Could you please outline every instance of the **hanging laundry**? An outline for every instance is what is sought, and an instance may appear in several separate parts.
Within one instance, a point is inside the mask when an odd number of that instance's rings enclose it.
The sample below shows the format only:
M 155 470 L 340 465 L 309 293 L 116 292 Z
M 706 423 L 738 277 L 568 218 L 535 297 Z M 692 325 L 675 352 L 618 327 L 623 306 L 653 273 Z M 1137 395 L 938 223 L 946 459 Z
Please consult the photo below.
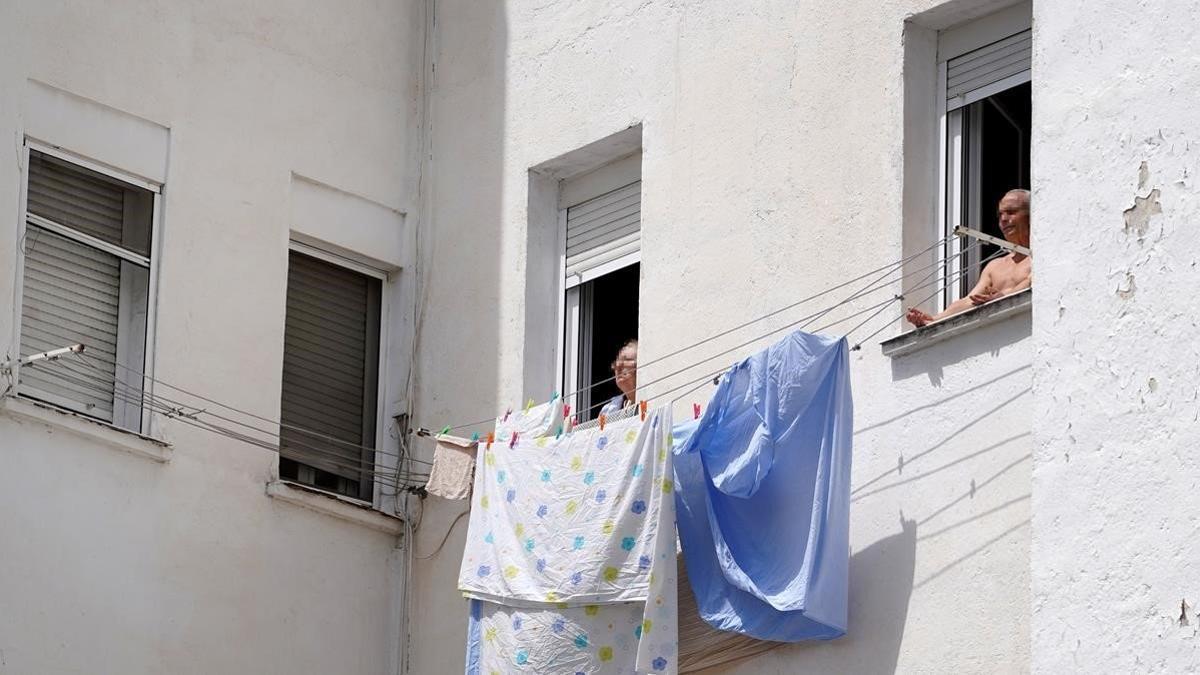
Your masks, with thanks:
M 675 547 L 670 410 L 662 409 L 649 414 L 645 422 L 635 416 L 605 426 L 546 436 L 521 436 L 513 447 L 497 445 L 483 451 L 477 468 L 472 508 L 458 586 L 472 601 L 468 640 L 468 673 L 524 669 L 529 672 L 675 672 L 677 637 Z M 504 421 L 497 420 L 498 436 L 508 433 Z
M 470 496 L 474 473 L 477 441 L 443 434 L 435 436 L 435 448 L 432 466 L 426 488 L 427 493 L 447 499 L 466 499 Z
M 762 639 L 792 642 L 813 639 L 831 639 L 843 635 L 847 625 L 849 501 L 850 484 L 852 411 L 847 341 L 797 332 L 733 367 L 722 379 L 707 409 L 687 440 L 675 446 L 676 505 L 680 539 L 691 584 L 701 616 L 713 627 Z
M 497 418 L 495 428 L 495 438 L 497 443 L 507 444 L 513 432 L 517 432 L 519 438 L 532 438 L 548 434 L 553 434 L 556 426 L 562 422 L 562 405 L 557 401 L 552 401 L 522 409 L 511 409 L 504 415 Z

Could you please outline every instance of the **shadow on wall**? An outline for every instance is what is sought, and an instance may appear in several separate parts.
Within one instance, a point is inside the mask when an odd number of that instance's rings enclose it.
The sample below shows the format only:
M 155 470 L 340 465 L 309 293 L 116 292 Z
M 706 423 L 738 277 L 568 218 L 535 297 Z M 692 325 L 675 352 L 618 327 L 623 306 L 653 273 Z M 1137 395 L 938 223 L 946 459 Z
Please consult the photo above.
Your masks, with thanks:
M 430 425 L 458 424 L 487 417 L 503 406 L 496 398 L 499 385 L 501 315 L 504 261 L 501 255 L 506 228 L 512 231 L 515 224 L 504 222 L 504 117 L 507 104 L 506 73 L 509 37 L 505 3 L 468 0 L 440 0 L 421 4 L 436 16 L 426 16 L 428 48 L 424 65 L 427 84 L 426 142 L 421 160 L 424 219 L 421 244 L 423 293 L 417 352 L 414 423 Z M 466 504 L 434 498 L 423 500 L 414 540 L 406 642 L 406 673 L 462 673 L 468 606 L 455 588 L 467 528 L 464 520 L 455 525 Z M 416 451 L 428 460 L 433 445 L 423 442 Z M 455 430 L 467 437 L 483 427 Z
M 900 533 L 880 540 L 853 554 L 850 560 L 849 626 L 846 636 L 831 642 L 815 642 L 781 646 L 749 663 L 766 665 L 768 661 L 777 668 L 768 672 L 816 672 L 868 674 L 877 673 L 894 673 L 897 667 L 914 581 L 917 535 L 917 522 L 900 517 Z M 701 672 L 711 675 L 733 671 L 738 666 L 732 665 L 708 669 Z
M 976 356 L 987 353 L 998 355 L 1001 350 L 1032 336 L 1032 313 L 1025 313 L 975 330 L 968 336 L 960 336 L 938 343 L 933 347 L 895 358 L 891 362 L 893 380 L 899 381 L 923 374 L 927 375 L 932 385 L 936 387 L 942 386 L 944 368 Z

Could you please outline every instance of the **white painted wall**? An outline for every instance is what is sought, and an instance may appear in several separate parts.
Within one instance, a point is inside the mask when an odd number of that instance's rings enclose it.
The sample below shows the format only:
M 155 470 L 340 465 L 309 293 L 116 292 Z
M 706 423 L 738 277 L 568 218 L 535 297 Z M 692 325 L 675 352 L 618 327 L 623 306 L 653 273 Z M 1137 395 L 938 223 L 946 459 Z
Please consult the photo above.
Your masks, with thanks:
M 835 12 L 784 2 L 483 3 L 439 0 L 431 57 L 432 171 L 428 178 L 427 291 L 418 362 L 415 419 L 429 427 L 481 418 L 526 399 L 549 397 L 543 374 L 554 365 L 544 346 L 557 327 L 543 289 L 529 286 L 545 236 L 547 185 L 528 171 L 640 123 L 643 153 L 641 356 L 645 361 L 902 256 L 903 234 L 922 225 L 908 222 L 932 211 L 915 186 L 932 183 L 930 162 L 906 161 L 905 143 L 934 142 L 933 128 L 905 123 L 905 52 L 932 55 L 932 31 L 1001 6 L 961 1 L 921 15 L 921 44 L 905 49 L 904 20 L 938 4 L 929 0 L 842 3 Z M 836 642 L 782 648 L 730 671 L 741 673 L 850 672 L 1020 672 L 1029 669 L 1030 319 L 1027 314 L 891 362 L 873 341 L 853 356 L 856 415 L 850 636 Z M 415 579 L 412 673 L 445 673 L 462 667 L 466 605 L 454 587 L 466 527 L 459 521 L 440 553 L 432 555 L 464 505 L 429 499 L 417 537 Z M 746 332 L 701 351 L 709 355 L 754 335 Z M 690 362 L 681 356 L 656 371 L 662 373 Z M 733 359 L 728 355 L 705 366 L 711 370 Z M 933 76 L 931 65 L 912 68 Z
M 1197 303 L 1190 291 L 1200 280 L 1194 230 L 1200 214 L 1196 180 L 1200 157 L 1200 57 L 1200 5 L 1192 1 L 1146 0 L 1135 2 L 1095 2 L 1078 12 L 1056 3 L 1039 3 L 1035 24 L 1034 99 L 1035 128 L 1033 166 L 1037 221 L 1054 225 L 1033 233 L 1039 256 L 1035 316 L 1033 587 L 1032 620 L 1033 670 L 1040 673 L 1096 671 L 1154 673 L 1194 672 L 1200 659 L 1196 638 L 1200 550 L 1195 511 L 1198 465 L 1197 384 L 1200 362 L 1195 334 Z
M 410 265 L 405 213 L 417 213 L 418 91 L 424 19 L 421 1 L 137 3 L 11 1 L 0 3 L 0 351 L 11 351 L 21 137 L 35 128 L 47 141 L 134 173 L 165 171 L 155 374 L 162 379 L 270 418 L 278 418 L 288 237 L 290 228 L 321 236 L 320 225 L 294 218 L 293 174 L 332 189 L 304 203 L 339 212 L 338 195 L 355 228 L 324 232 L 328 241 L 400 267 Z M 67 432 L 61 421 L 36 422 L 0 415 L 0 673 L 380 673 L 397 671 L 402 559 L 399 537 L 269 498 L 264 486 L 277 473 L 275 454 L 167 421 L 156 432 L 174 444 L 174 458 L 164 465 L 104 446 L 94 436 Z M 388 284 L 395 300 L 384 397 L 387 415 L 403 409 L 408 353 L 404 273 Z M 85 124 L 56 125 L 38 113 L 45 98 L 112 111 Z M 165 154 L 143 156 L 156 146 L 135 130 L 156 127 L 169 139 Z M 114 143 L 113 130 L 131 129 L 140 142 Z

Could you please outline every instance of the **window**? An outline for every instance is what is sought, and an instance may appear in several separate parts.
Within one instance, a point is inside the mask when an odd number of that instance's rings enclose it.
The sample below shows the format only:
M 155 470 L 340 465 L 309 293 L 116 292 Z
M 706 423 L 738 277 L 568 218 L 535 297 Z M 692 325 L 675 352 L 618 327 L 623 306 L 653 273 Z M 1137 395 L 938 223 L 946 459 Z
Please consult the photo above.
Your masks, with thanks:
M 281 408 L 280 477 L 370 502 L 373 498 L 374 450 L 376 439 L 382 279 L 323 259 L 316 250 L 304 252 L 295 249 L 289 252 Z
M 151 254 L 158 188 L 147 185 L 137 185 L 97 166 L 86 167 L 58 152 L 30 148 L 28 158 L 25 223 L 21 249 L 23 262 L 19 349 L 21 357 L 76 344 L 85 344 L 89 367 L 26 367 L 19 370 L 19 392 L 134 431 L 141 431 L 144 417 L 138 374 L 145 371 L 151 275 Z
M 942 218 L 945 235 L 950 235 L 959 225 L 1002 238 L 997 222 L 996 205 L 1009 189 L 1030 187 L 1031 61 L 1031 32 L 1028 27 L 1015 31 L 1010 21 L 1001 29 L 986 19 L 944 32 L 939 38 L 940 101 L 943 109 L 943 166 Z M 946 289 L 942 299 L 943 307 L 968 292 L 978 280 L 981 261 L 999 248 L 973 239 L 951 238 L 946 246 Z
M 634 156 L 638 163 L 630 164 L 633 181 L 569 206 L 563 212 L 565 243 L 563 254 L 564 270 L 563 384 L 566 392 L 579 391 L 572 404 L 580 422 L 596 417 L 603 403 L 621 393 L 613 381 L 591 386 L 612 376 L 610 366 L 622 345 L 637 336 L 640 269 L 640 205 L 641 181 L 636 179 L 640 166 L 640 156 Z M 613 172 L 600 173 L 605 180 L 613 181 Z M 564 184 L 563 193 L 580 191 Z M 585 184 L 588 176 L 576 180 L 576 186 Z

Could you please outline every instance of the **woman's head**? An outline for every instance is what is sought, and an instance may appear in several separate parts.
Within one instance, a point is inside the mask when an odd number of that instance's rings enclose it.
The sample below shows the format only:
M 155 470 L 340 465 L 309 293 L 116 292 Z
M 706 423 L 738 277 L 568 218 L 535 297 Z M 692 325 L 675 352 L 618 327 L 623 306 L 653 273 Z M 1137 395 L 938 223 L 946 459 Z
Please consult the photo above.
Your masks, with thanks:
M 612 364 L 616 384 L 629 401 L 635 401 L 637 370 L 637 348 L 638 344 L 636 339 L 631 339 L 622 346 Z

